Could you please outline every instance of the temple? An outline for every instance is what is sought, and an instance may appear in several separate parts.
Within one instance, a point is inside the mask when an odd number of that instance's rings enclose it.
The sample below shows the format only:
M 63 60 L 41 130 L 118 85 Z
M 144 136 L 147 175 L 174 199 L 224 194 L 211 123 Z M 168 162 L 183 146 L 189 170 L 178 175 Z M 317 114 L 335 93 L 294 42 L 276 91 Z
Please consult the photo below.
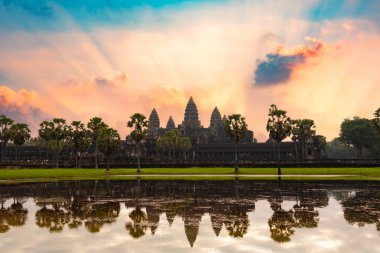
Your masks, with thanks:
M 222 147 L 218 144 L 229 144 L 229 146 L 233 144 L 232 140 L 225 133 L 223 121 L 219 109 L 215 107 L 210 116 L 210 123 L 209 127 L 203 127 L 199 118 L 198 109 L 193 97 L 190 97 L 185 109 L 183 120 L 181 124 L 176 125 L 172 117 L 170 116 L 165 127 L 164 128 L 160 126 L 160 122 L 159 115 L 154 107 L 150 114 L 149 119 L 148 135 L 145 147 L 148 154 L 156 155 L 160 152 L 157 151 L 156 144 L 157 140 L 167 132 L 173 129 L 177 129 L 181 135 L 189 137 L 192 147 L 189 153 L 193 154 L 193 158 L 196 158 L 198 153 L 201 152 L 200 147 L 208 147 L 208 144 L 217 144 L 218 147 Z M 254 143 L 254 132 L 247 130 L 245 137 L 240 143 L 244 144 Z
M 181 135 L 189 138 L 191 142 L 191 148 L 188 152 L 187 159 L 193 162 L 217 164 L 226 164 L 234 160 L 234 143 L 225 132 L 224 127 L 224 122 L 227 116 L 222 117 L 221 113 L 217 107 L 214 108 L 210 116 L 209 127 L 204 127 L 201 123 L 196 103 L 193 97 L 190 97 L 184 112 L 184 117 L 181 123 L 176 125 L 172 117 L 170 116 L 165 127 L 160 126 L 159 114 L 154 107 L 150 114 L 149 119 L 148 137 L 145 144 L 145 155 L 147 159 L 151 158 L 157 161 L 164 161 L 169 159 L 168 155 L 164 152 L 160 152 L 156 147 L 157 140 L 170 130 L 177 129 Z M 243 162 L 268 161 L 276 161 L 275 143 L 269 140 L 263 143 L 258 143 L 254 137 L 254 132 L 248 129 L 244 138 L 238 143 L 239 153 L 239 160 Z M 281 144 L 281 157 L 285 160 L 294 160 L 296 152 L 294 146 L 291 142 L 285 142 Z M 130 154 L 133 154 L 133 146 L 127 147 Z M 175 159 L 170 156 L 170 160 Z M 178 158 L 183 160 L 183 156 Z

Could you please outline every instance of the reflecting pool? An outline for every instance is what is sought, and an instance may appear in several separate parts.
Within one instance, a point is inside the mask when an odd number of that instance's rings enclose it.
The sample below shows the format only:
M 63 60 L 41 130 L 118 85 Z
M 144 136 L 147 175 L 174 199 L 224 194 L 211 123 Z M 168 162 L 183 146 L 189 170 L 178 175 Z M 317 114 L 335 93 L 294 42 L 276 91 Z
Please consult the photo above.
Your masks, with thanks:
M 123 181 L 66 181 L 4 185 L 0 185 L 0 252 L 163 252 L 340 252 L 380 252 L 380 184 L 376 182 L 328 181 L 321 182 L 261 181 L 236 180 L 228 181 L 152 181 L 136 179 Z

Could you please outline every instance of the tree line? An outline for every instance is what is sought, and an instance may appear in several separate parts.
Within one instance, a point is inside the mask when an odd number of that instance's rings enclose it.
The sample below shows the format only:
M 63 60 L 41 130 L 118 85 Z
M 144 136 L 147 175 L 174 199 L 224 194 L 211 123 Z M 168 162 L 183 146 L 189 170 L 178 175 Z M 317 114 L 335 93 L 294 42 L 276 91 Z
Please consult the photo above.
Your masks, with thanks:
M 50 121 L 44 121 L 40 123 L 37 137 L 31 139 L 31 132 L 28 125 L 24 123 L 16 123 L 10 118 L 5 115 L 0 115 L 0 127 L 1 161 L 4 161 L 4 149 L 10 141 L 17 147 L 24 145 L 28 140 L 46 149 L 46 153 L 52 157 L 57 168 L 60 157 L 64 148 L 69 148 L 75 160 L 75 167 L 80 167 L 84 153 L 91 152 L 94 158 L 94 168 L 98 167 L 100 153 L 106 162 L 107 171 L 109 171 L 112 156 L 121 148 L 121 139 L 117 130 L 108 126 L 101 117 L 92 117 L 87 124 L 80 121 L 73 121 L 69 123 L 63 118 L 55 118 Z M 310 119 L 292 119 L 287 115 L 287 111 L 280 109 L 275 105 L 270 105 L 266 127 L 270 140 L 277 144 L 277 152 L 278 174 L 281 175 L 280 156 L 281 142 L 289 137 L 293 142 L 295 147 L 296 159 L 307 157 L 306 150 L 307 143 L 311 140 L 315 149 L 319 152 L 325 148 L 327 142 L 324 136 L 316 134 L 316 127 L 314 121 Z M 356 117 L 344 120 L 341 125 L 340 137 L 336 141 L 357 149 L 361 155 L 367 152 L 376 152 L 380 150 L 380 108 L 374 112 L 374 119 L 368 119 Z M 132 130 L 126 141 L 135 146 L 137 159 L 137 171 L 141 172 L 140 163 L 141 151 L 149 130 L 149 122 L 142 113 L 134 113 L 125 125 Z M 168 152 L 169 156 L 183 156 L 186 160 L 186 152 L 191 149 L 191 142 L 189 138 L 180 134 L 176 128 L 167 132 L 157 140 L 157 150 Z M 235 144 L 235 172 L 238 173 L 238 143 L 245 137 L 248 126 L 242 114 L 231 114 L 222 122 L 225 132 Z M 297 154 L 300 149 L 302 154 Z

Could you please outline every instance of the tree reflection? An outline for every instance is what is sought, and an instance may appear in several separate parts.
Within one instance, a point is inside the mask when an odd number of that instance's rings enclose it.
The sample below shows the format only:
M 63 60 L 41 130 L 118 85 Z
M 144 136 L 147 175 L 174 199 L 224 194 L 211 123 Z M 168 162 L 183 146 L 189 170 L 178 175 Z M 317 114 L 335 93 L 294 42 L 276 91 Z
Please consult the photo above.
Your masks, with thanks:
M 115 222 L 120 212 L 120 206 L 119 202 L 102 202 L 90 201 L 87 199 L 82 199 L 75 197 L 72 199 L 57 199 L 49 201 L 42 201 L 37 203 L 38 206 L 42 206 L 36 213 L 36 224 L 40 227 L 49 229 L 50 232 L 61 232 L 67 223 L 70 229 L 75 229 L 84 224 L 88 232 L 93 233 L 98 233 L 104 224 Z
M 234 206 L 229 210 L 226 221 L 224 223 L 228 232 L 229 235 L 235 238 L 238 237 L 242 237 L 247 233 L 249 225 L 248 215 L 247 215 L 245 210 L 244 210 L 239 206 Z
M 85 220 L 85 226 L 87 230 L 88 231 L 92 233 L 98 233 L 103 226 L 103 225 L 108 224 L 115 222 L 119 214 L 120 210 L 120 204 L 117 202 L 105 202 L 103 203 L 94 203 L 91 205 L 91 209 L 86 213 Z
M 45 228 L 49 229 L 50 232 L 59 232 L 63 230 L 65 224 L 67 224 L 70 220 L 70 213 L 67 212 L 63 207 L 62 203 L 58 203 L 56 202 L 51 204 L 51 209 L 45 202 L 43 205 L 41 209 L 37 211 L 35 215 L 36 225 L 40 227 L 41 228 Z
M 365 226 L 367 224 L 376 224 L 377 231 L 380 231 L 380 191 L 359 191 L 352 196 L 341 202 L 343 210 L 345 219 L 349 224 L 354 225 L 361 227 Z
M 287 242 L 290 241 L 290 236 L 294 234 L 294 230 L 295 222 L 293 215 L 293 211 L 292 210 L 288 211 L 286 211 L 280 208 L 280 209 L 275 210 L 272 216 L 268 221 L 269 228 L 271 233 L 271 238 L 275 241 L 281 243 Z
M 326 191 L 304 191 L 306 192 L 297 193 L 297 201 L 291 210 L 284 210 L 282 207 L 282 200 L 281 193 L 277 191 L 277 195 L 269 199 L 271 208 L 274 212 L 272 216 L 268 221 L 268 223 L 272 239 L 277 242 L 282 243 L 289 242 L 291 237 L 295 232 L 294 228 L 314 228 L 318 226 L 319 218 L 319 214 L 315 207 L 325 207 L 328 203 L 328 196 Z
M 145 213 L 141 210 L 139 206 L 137 206 L 129 215 L 133 222 L 130 222 L 126 223 L 126 228 L 130 235 L 135 239 L 137 239 L 145 235 L 147 228 L 147 217 Z
M 10 230 L 11 227 L 19 227 L 25 225 L 27 218 L 28 210 L 23 207 L 23 203 L 18 201 L 21 201 L 15 197 L 10 207 L 6 208 L 4 206 L 4 200 L 1 204 L 0 215 L 0 233 L 4 233 Z

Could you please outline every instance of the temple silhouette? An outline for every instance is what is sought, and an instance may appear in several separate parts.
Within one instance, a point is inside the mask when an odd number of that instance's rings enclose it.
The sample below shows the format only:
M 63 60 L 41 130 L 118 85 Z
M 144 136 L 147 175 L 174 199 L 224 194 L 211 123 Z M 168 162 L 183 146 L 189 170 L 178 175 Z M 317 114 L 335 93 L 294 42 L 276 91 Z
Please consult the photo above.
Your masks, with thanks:
M 224 127 L 224 122 L 226 119 L 226 115 L 222 115 L 217 107 L 214 108 L 210 116 L 209 127 L 204 127 L 199 118 L 198 108 L 192 96 L 190 97 L 185 109 L 182 123 L 176 124 L 170 115 L 165 126 L 161 126 L 161 121 L 157 111 L 154 107 L 149 116 L 148 136 L 144 146 L 144 154 L 146 158 L 154 158 L 163 161 L 167 160 L 169 156 L 166 152 L 160 152 L 157 147 L 157 140 L 170 130 L 177 129 L 180 134 L 189 138 L 191 142 L 191 148 L 186 156 L 190 161 L 202 163 L 213 163 L 215 164 L 233 162 L 234 158 L 234 144 L 230 137 L 226 134 Z M 254 136 L 254 132 L 248 129 L 244 137 L 238 144 L 239 159 L 242 163 L 263 160 L 276 160 L 276 155 L 274 151 L 274 142 L 270 140 L 263 143 L 258 143 Z M 283 142 L 281 145 L 281 158 L 284 160 L 294 159 L 296 155 L 295 146 L 290 142 Z M 309 158 L 313 156 L 313 148 L 311 144 L 306 146 L 306 152 Z M 133 144 L 127 145 L 126 150 L 132 157 L 135 152 Z M 172 156 L 169 160 L 173 160 Z

